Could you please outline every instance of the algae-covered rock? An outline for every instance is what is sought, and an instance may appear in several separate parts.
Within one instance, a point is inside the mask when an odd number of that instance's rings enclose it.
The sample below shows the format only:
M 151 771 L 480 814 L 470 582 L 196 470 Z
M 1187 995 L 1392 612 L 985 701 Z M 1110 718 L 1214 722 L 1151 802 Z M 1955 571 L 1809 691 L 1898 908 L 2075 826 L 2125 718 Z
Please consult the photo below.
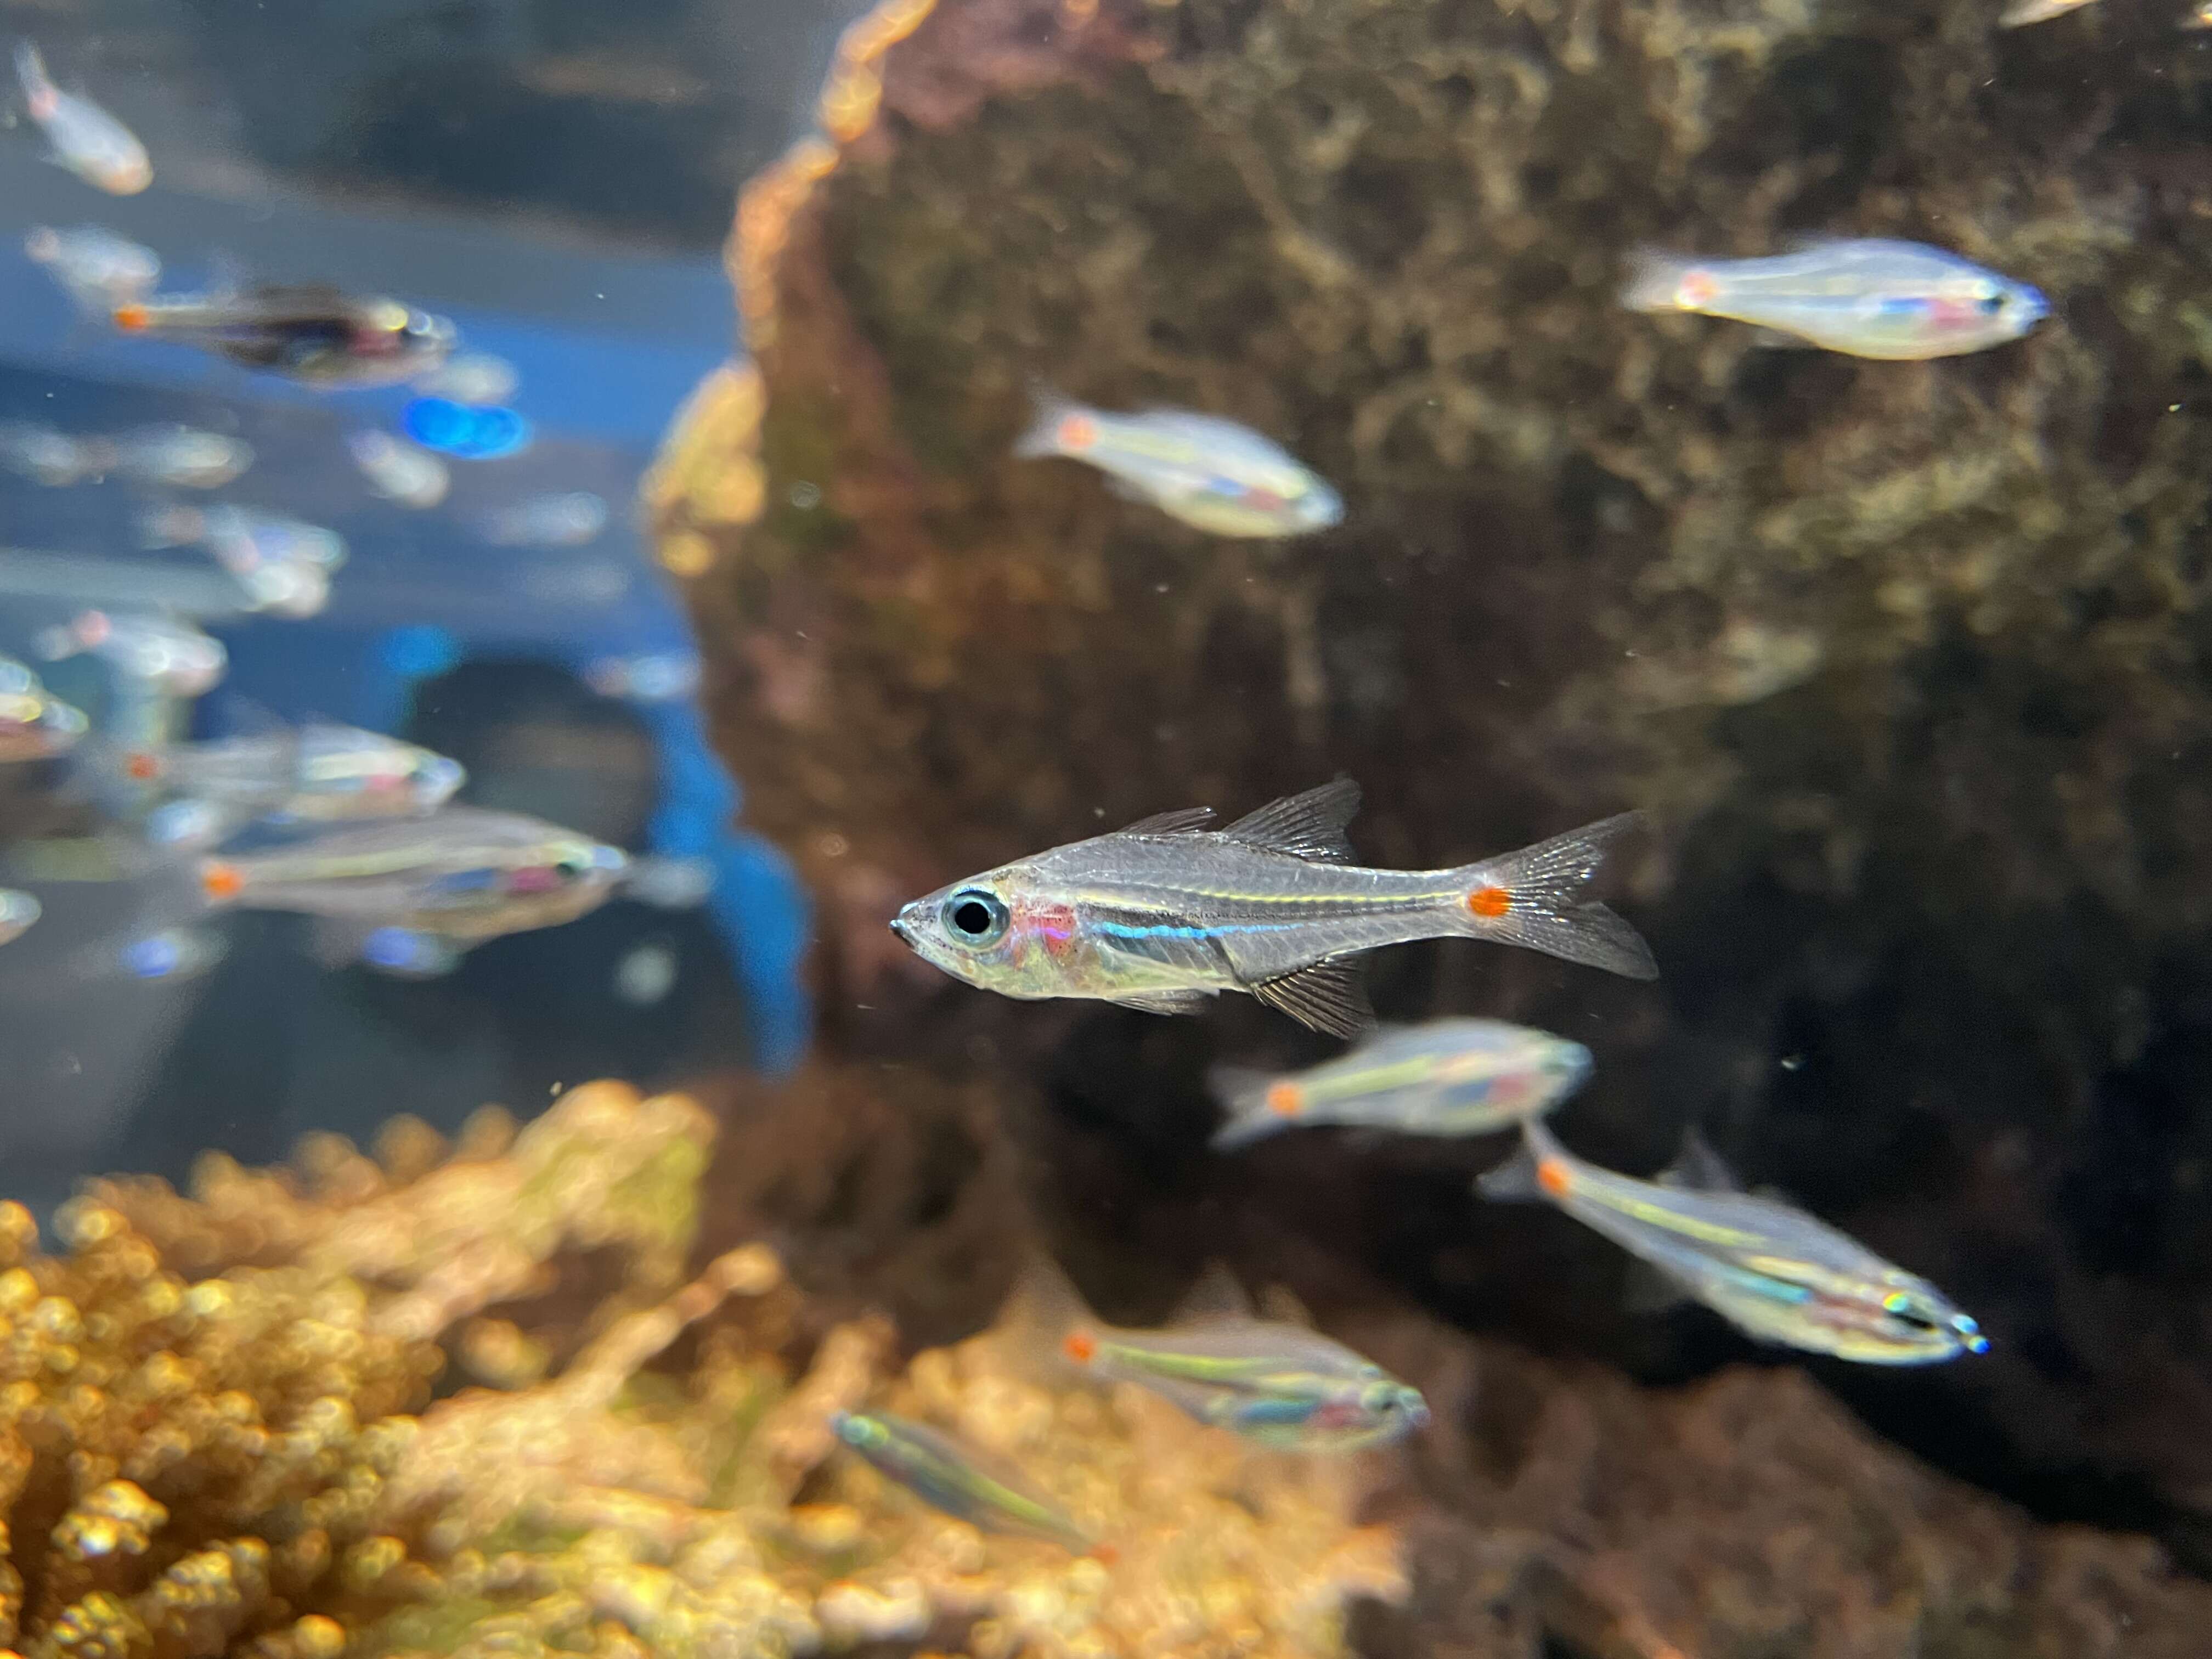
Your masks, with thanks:
M 2186 1533 L 2212 1517 L 2211 1366 L 2199 1328 L 2212 1309 L 2212 1119 L 2195 1107 L 2212 1065 L 2212 805 L 2203 325 L 2212 295 L 2212 140 L 2197 111 L 2212 69 L 2154 8 L 2114 0 L 2056 26 L 2004 33 L 1976 0 L 1903 9 L 1763 0 L 902 0 L 848 33 L 814 140 L 747 188 L 731 251 L 755 362 L 704 387 L 651 486 L 666 562 L 689 581 L 714 671 L 718 726 L 757 822 L 785 842 L 825 896 L 831 1041 L 1024 1066 L 1090 1127 L 1141 1120 L 1109 1207 L 1124 1230 L 1194 1236 L 1256 1212 L 1365 1259 L 1450 1313 L 1676 1372 L 1711 1357 L 1710 1328 L 1624 1317 L 1601 1246 L 1466 1197 L 1467 1167 L 1273 1146 L 1194 1194 L 1205 1037 L 1109 1013 L 1069 1037 L 1072 1017 L 905 976 L 878 932 L 890 898 L 1157 809 L 1205 802 L 1232 811 L 1345 769 L 1367 787 L 1359 848 L 1379 862 L 1444 864 L 1637 804 L 1659 828 L 1625 896 L 1666 970 L 1656 991 L 1468 945 L 1395 953 L 1378 986 L 1386 1013 L 1473 1010 L 1538 1022 L 1593 1042 L 1601 1079 L 1564 1127 L 1591 1155 L 1648 1170 L 1692 1118 L 1737 1162 L 1941 1283 L 1991 1328 L 1994 1354 L 1912 1382 L 1837 1376 L 1859 1406 L 1914 1444 L 2063 1514 Z M 1627 313 L 1614 294 L 1637 243 L 1751 255 L 1815 231 L 1934 240 L 2045 289 L 2057 314 L 2034 338 L 1971 358 L 1904 365 L 1765 349 L 1733 324 Z M 1010 458 L 1035 378 L 1109 407 L 1162 401 L 1237 418 L 1283 441 L 1343 489 L 1343 527 L 1289 544 L 1223 544 L 1109 494 L 1086 468 Z M 1243 1009 L 1222 1012 L 1246 1057 L 1291 1040 Z

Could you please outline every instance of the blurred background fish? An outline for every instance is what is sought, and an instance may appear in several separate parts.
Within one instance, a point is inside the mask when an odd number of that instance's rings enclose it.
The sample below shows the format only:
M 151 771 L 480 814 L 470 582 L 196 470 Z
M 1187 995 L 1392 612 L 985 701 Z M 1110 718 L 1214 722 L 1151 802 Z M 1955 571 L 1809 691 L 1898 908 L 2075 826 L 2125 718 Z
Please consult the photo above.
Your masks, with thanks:
M 83 713 L 50 694 L 33 671 L 15 659 L 0 657 L 0 763 L 50 759 L 68 753 L 85 734 L 88 724 Z
M 369 487 L 380 497 L 419 510 L 434 507 L 445 499 L 451 487 L 451 471 L 438 457 L 386 433 L 363 428 L 346 434 L 348 450 Z
M 0 945 L 8 944 L 20 937 L 39 920 L 43 909 L 39 900 L 30 894 L 12 889 L 0 889 Z
M 44 134 L 50 147 L 48 159 L 101 190 L 119 197 L 143 191 L 153 179 L 152 167 L 145 148 L 128 128 L 88 98 L 61 90 L 49 77 L 40 51 L 27 41 L 17 44 L 15 55 L 17 75 L 27 112 Z
M 87 224 L 63 229 L 38 225 L 25 234 L 24 250 L 31 259 L 47 269 L 82 312 L 104 316 L 116 306 L 144 298 L 159 281 L 162 264 L 153 250 L 105 228 Z
M 322 390 L 402 383 L 442 363 L 455 347 L 459 334 L 451 321 L 383 296 L 355 296 L 331 284 L 265 284 L 238 290 L 151 297 L 116 307 L 111 321 L 126 334 L 185 343 L 214 352 L 246 368 L 267 371 Z

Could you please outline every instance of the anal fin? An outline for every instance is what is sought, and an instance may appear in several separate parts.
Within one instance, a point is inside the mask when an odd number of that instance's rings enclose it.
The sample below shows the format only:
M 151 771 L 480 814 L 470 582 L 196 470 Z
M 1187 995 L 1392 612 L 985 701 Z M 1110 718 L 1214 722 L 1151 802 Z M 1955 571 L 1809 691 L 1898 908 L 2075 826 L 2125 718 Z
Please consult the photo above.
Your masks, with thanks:
M 1376 1021 L 1366 994 L 1357 957 L 1340 956 L 1246 988 L 1260 1001 L 1316 1030 L 1346 1038 L 1358 1037 L 1373 1029 Z

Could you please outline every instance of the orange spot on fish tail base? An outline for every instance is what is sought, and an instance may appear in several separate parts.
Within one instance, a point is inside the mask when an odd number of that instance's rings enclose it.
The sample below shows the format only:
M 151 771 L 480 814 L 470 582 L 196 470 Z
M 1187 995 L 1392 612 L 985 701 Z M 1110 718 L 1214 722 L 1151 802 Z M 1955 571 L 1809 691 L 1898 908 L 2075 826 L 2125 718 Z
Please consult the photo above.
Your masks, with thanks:
M 1098 441 L 1098 429 L 1095 421 L 1085 415 L 1069 415 L 1060 422 L 1055 434 L 1062 448 L 1071 452 L 1079 452 L 1090 448 Z
M 1545 1192 L 1554 1197 L 1565 1197 L 1571 1185 L 1571 1173 L 1567 1164 L 1559 1158 L 1547 1158 L 1538 1161 L 1535 1173 L 1538 1184 Z
M 1468 909 L 1476 916 L 1486 919 L 1494 919 L 1504 916 L 1511 908 L 1512 897 L 1509 890 L 1495 885 L 1486 885 L 1473 891 L 1466 901 Z
M 141 305 L 127 305 L 115 308 L 112 319 L 115 327 L 126 331 L 142 331 L 149 325 L 150 316 L 146 307 Z
M 149 781 L 159 776 L 160 764 L 158 758 L 149 754 L 140 752 L 129 755 L 125 763 L 126 774 L 134 780 Z
M 1069 1358 L 1079 1364 L 1088 1364 L 1096 1355 L 1096 1344 L 1094 1340 L 1086 1331 L 1071 1331 L 1063 1340 L 1062 1346 L 1063 1351 Z
M 1692 270 L 1683 273 L 1678 286 L 1677 302 L 1683 309 L 1699 309 L 1711 303 L 1718 295 L 1718 284 L 1710 273 L 1702 270 Z
M 205 895 L 211 899 L 220 900 L 235 897 L 243 890 L 244 881 L 242 874 L 234 866 L 218 860 L 210 860 L 202 869 L 201 884 Z
M 1301 1092 L 1297 1085 L 1284 1080 L 1270 1085 L 1265 1095 L 1265 1104 L 1269 1111 L 1284 1117 L 1297 1116 L 1304 1108 Z

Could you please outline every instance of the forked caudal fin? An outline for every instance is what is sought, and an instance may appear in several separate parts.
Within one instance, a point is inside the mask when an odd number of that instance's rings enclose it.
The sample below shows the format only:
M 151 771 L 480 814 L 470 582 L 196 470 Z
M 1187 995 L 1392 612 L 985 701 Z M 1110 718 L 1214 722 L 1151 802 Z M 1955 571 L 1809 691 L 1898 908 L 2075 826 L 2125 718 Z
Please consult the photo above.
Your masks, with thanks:
M 1604 905 L 1579 896 L 1602 864 L 1609 845 L 1641 822 L 1632 811 L 1601 821 L 1535 845 L 1461 869 L 1467 890 L 1460 906 L 1467 932 L 1640 980 L 1656 979 L 1659 971 L 1648 946 L 1631 925 Z
M 1251 1068 L 1225 1065 L 1213 1066 L 1207 1074 L 1207 1088 L 1229 1115 L 1212 1136 L 1210 1144 L 1217 1150 L 1229 1149 L 1267 1135 L 1295 1121 L 1303 1105 L 1300 1091 L 1294 1079 Z
M 1532 1119 L 1523 1122 L 1522 1143 L 1511 1158 L 1477 1178 L 1474 1189 L 1483 1197 L 1494 1202 L 1548 1201 L 1562 1195 L 1571 1183 L 1571 1168 L 1560 1145 L 1540 1122 Z
M 1038 1255 L 1025 1267 L 995 1322 L 995 1334 L 1015 1366 L 1042 1383 L 1058 1384 L 1091 1374 L 1089 1368 L 1101 1327 L 1074 1284 L 1049 1256 Z

